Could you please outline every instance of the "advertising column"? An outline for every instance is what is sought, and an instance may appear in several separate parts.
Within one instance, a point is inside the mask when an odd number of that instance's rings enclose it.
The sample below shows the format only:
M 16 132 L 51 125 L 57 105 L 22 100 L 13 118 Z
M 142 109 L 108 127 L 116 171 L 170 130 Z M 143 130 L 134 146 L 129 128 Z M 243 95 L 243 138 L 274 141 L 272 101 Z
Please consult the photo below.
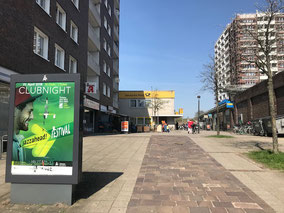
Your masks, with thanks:
M 54 188 L 56 193 L 58 194 L 56 187 L 60 188 L 60 186 L 50 184 L 61 184 L 68 185 L 67 190 L 72 192 L 72 184 L 78 184 L 80 161 L 79 156 L 80 148 L 79 144 L 81 140 L 79 136 L 79 104 L 80 88 L 78 79 L 80 79 L 80 75 L 28 75 L 30 77 L 17 75 L 11 78 L 11 95 L 10 106 L 14 106 L 10 110 L 8 149 L 6 175 L 6 181 L 12 182 L 11 193 L 11 200 L 17 202 L 27 202 L 32 199 L 39 200 L 40 195 L 37 194 L 35 198 L 19 199 L 18 192 L 27 187 L 32 191 L 30 187 L 34 187 L 34 192 L 37 193 L 37 187 L 50 189 Z M 52 195 L 42 191 L 40 194 L 44 194 L 47 203 L 52 203 Z M 26 195 L 23 197 L 30 197 Z

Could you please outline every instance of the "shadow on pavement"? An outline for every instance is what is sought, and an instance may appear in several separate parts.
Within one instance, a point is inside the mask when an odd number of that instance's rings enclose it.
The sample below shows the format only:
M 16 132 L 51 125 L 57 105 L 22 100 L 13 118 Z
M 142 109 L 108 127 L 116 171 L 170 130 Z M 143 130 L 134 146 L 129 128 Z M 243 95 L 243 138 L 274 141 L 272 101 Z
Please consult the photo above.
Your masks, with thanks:
M 86 199 L 88 198 L 101 189 L 105 186 L 119 177 L 124 173 L 118 172 L 83 172 L 82 176 L 82 180 L 76 187 L 74 195 L 73 194 L 74 203 L 80 199 Z

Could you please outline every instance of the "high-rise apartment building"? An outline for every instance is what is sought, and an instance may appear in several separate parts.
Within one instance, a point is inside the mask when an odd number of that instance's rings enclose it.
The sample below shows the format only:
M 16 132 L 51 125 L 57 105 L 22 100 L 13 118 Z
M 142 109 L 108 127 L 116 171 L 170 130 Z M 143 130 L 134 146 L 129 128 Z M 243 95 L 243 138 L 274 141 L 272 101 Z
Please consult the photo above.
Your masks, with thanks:
M 215 66 L 219 87 L 226 89 L 219 92 L 218 97 L 219 101 L 230 98 L 226 90 L 245 89 L 254 85 L 267 78 L 257 67 L 252 61 L 255 61 L 256 55 L 261 56 L 263 53 L 254 36 L 255 34 L 258 38 L 258 40 L 264 40 L 264 36 L 267 29 L 268 20 L 264 13 L 256 13 L 254 14 L 238 14 L 232 22 L 228 25 L 215 44 Z M 269 37 L 272 49 L 271 56 L 271 63 L 272 71 L 276 73 L 284 70 L 284 50 L 282 37 L 284 40 L 284 14 L 278 14 L 272 22 L 271 22 L 269 31 L 271 32 Z
M 84 96 L 84 130 L 92 132 L 97 131 L 99 122 L 103 123 L 104 130 L 108 130 L 115 125 L 111 124 L 118 116 L 119 52 L 119 14 L 120 0 L 31 0 L 27 1 L 19 0 L 1 1 L 0 6 L 0 44 L 1 48 L 0 55 L 0 116 L 3 120 L 0 123 L 0 137 L 7 126 L 3 121 L 7 120 L 8 113 L 9 83 L 11 74 L 20 74 L 81 73 L 82 86 L 85 91 Z M 84 89 L 88 84 L 93 85 L 93 91 L 88 91 Z
M 117 122 L 118 104 L 119 78 L 119 16 L 120 0 L 89 0 L 88 38 L 88 58 L 87 81 L 94 83 L 95 87 L 94 93 L 88 93 L 86 94 L 88 101 L 88 109 L 85 110 L 85 115 L 86 131 L 91 131 L 98 130 L 100 125 L 105 130 L 110 130 L 111 126 L 115 126 Z

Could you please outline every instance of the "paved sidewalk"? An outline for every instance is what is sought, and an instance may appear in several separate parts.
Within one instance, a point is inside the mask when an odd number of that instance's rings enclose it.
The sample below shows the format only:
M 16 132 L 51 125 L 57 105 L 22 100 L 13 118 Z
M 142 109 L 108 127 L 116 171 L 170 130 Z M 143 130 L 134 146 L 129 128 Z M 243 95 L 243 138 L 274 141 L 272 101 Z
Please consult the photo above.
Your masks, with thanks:
M 227 170 L 210 156 L 202 149 L 186 136 L 152 136 L 145 155 L 143 162 L 130 202 L 129 201 L 127 212 L 165 212 L 169 213 L 174 212 L 181 213 L 185 212 L 196 213 L 248 212 L 275 212 L 268 205 L 244 185 Z
M 108 212 L 112 213 L 117 212 L 125 212 L 133 190 L 150 137 L 150 135 L 136 134 L 138 135 L 121 135 L 103 136 L 85 137 L 83 144 L 83 181 L 77 186 L 78 190 L 75 197 L 75 202 L 71 207 L 63 204 L 45 205 L 34 205 L 10 204 L 10 184 L 6 183 L 4 178 L 5 160 L 0 160 L 0 213 L 22 212 L 26 213 L 37 212 L 63 212 L 86 213 Z
M 216 132 L 204 131 L 199 135 L 187 135 L 201 147 L 212 157 L 250 189 L 262 199 L 277 212 L 282 213 L 284 212 L 284 172 L 269 169 L 248 159 L 244 153 L 254 150 L 261 150 L 259 148 L 272 149 L 271 137 L 264 137 L 244 135 L 232 135 L 234 138 L 225 139 L 211 138 L 205 137 L 209 135 L 216 134 Z M 284 136 L 279 138 L 279 147 L 281 151 L 284 151 Z M 222 134 L 231 135 L 230 133 L 222 132 Z
M 218 139 L 205 137 L 215 132 L 202 132 L 198 135 L 188 135 L 186 131 L 173 131 L 169 133 L 141 133 L 125 135 L 114 135 L 85 137 L 83 145 L 83 182 L 79 184 L 74 203 L 71 207 L 63 204 L 47 205 L 29 205 L 11 204 L 9 199 L 10 195 L 10 185 L 4 181 L 5 167 L 5 159 L 0 160 L 0 212 L 110 212 L 110 213 L 127 211 L 132 212 L 136 205 L 141 207 L 136 211 L 149 210 L 157 211 L 154 207 L 159 204 L 158 210 L 162 212 L 181 212 L 190 208 L 185 209 L 180 206 L 197 205 L 192 207 L 191 212 L 207 212 L 211 208 L 216 209 L 219 203 L 219 213 L 227 208 L 229 212 L 245 212 L 235 206 L 239 202 L 255 203 L 253 208 L 262 207 L 264 212 L 274 212 L 262 200 L 264 201 L 277 212 L 284 213 L 284 173 L 268 169 L 247 159 L 242 153 L 262 147 L 267 148 L 271 147 L 271 138 L 238 135 L 231 139 Z M 162 190 L 160 195 L 154 194 L 152 201 L 148 199 L 153 197 L 146 192 L 152 191 L 148 187 L 156 183 Z M 284 138 L 280 138 L 279 142 L 281 150 L 284 150 Z M 247 212 L 259 212 L 259 209 L 248 209 Z M 218 196 L 210 193 L 223 193 L 225 188 L 229 190 Z M 146 188 L 141 191 L 141 185 L 145 183 Z M 244 193 L 231 195 L 235 191 Z M 205 200 L 200 199 L 205 199 L 204 192 L 209 193 Z M 184 198 L 183 193 L 188 193 Z M 152 142 L 148 143 L 152 136 Z M 174 193 L 166 196 L 170 192 Z M 148 150 L 145 156 L 146 148 Z M 166 199 L 169 203 L 165 203 Z

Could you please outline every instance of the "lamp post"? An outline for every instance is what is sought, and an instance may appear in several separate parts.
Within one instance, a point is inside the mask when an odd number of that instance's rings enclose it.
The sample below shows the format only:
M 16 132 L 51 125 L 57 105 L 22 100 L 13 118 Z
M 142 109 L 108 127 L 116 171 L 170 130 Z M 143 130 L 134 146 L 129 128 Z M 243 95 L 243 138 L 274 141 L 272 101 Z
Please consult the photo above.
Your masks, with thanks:
M 199 121 L 200 111 L 200 100 L 201 96 L 197 96 L 198 100 L 198 135 L 200 132 L 200 125 Z

